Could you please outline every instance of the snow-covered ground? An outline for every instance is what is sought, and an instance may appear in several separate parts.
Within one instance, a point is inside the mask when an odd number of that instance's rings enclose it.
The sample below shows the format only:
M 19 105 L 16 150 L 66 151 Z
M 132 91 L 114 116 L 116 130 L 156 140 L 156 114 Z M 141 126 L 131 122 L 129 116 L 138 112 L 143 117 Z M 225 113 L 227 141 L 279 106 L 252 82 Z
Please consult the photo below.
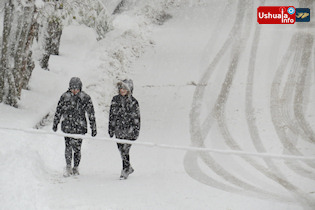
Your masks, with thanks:
M 195 209 L 242 210 L 246 209 L 269 210 L 315 209 L 315 161 L 302 161 L 295 159 L 278 159 L 236 155 L 199 152 L 163 148 L 158 145 L 168 145 L 174 148 L 194 146 L 225 150 L 284 155 L 314 156 L 315 98 L 314 73 L 315 65 L 313 21 L 304 25 L 258 25 L 256 21 L 256 8 L 260 5 L 251 1 L 186 1 L 165 5 L 157 4 L 156 8 L 137 6 L 116 16 L 113 21 L 113 29 L 104 40 L 97 42 L 95 33 L 92 29 L 75 25 L 65 28 L 62 37 L 60 56 L 53 56 L 50 61 L 50 72 L 35 68 L 30 84 L 30 90 L 24 91 L 18 109 L 0 104 L 0 209 L 149 209 Z M 60 96 L 68 87 L 69 79 L 74 76 L 81 77 L 84 91 L 91 95 L 96 111 L 98 134 L 96 138 L 91 138 L 89 133 L 82 146 L 82 160 L 80 166 L 80 176 L 66 178 L 62 176 L 65 165 L 64 154 L 64 141 L 62 136 L 51 135 L 51 120 Z M 115 83 L 124 78 L 134 79 L 134 95 L 139 101 L 142 120 L 141 133 L 136 145 L 131 148 L 131 161 L 135 171 L 126 181 L 119 180 L 121 165 L 120 156 L 115 143 L 108 140 L 107 125 L 110 100 L 116 92 Z M 292 5 L 298 7 L 298 1 L 272 1 L 272 5 Z M 21 130 L 7 130 L 2 128 L 16 128 Z M 162 17 L 171 17 L 164 22 Z M 164 15 L 164 9 L 170 16 Z M 153 143 L 149 147 L 144 143 Z

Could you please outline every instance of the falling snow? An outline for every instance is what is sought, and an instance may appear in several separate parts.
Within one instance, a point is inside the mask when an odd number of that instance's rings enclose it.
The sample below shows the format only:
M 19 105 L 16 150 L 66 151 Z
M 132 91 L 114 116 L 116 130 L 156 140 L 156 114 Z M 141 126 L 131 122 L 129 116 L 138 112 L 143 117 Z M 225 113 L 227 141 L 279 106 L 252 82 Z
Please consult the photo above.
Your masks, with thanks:
M 102 40 L 97 41 L 98 35 L 94 30 L 82 25 L 70 25 L 63 29 L 59 56 L 51 56 L 49 61 L 50 71 L 43 71 L 37 63 L 32 75 L 28 90 L 23 90 L 18 109 L 0 103 L 0 197 L 1 209 L 155 209 L 173 209 L 290 210 L 315 209 L 315 160 L 306 160 L 315 156 L 314 134 L 315 122 L 315 85 L 314 21 L 292 25 L 258 25 L 257 20 L 257 7 L 263 5 L 288 5 L 310 7 L 314 11 L 314 3 L 306 6 L 307 1 L 254 1 L 246 0 L 182 1 L 162 0 L 156 1 L 132 3 L 122 12 L 113 16 L 113 28 Z M 98 136 L 92 139 L 90 127 L 83 142 L 79 176 L 62 177 L 65 166 L 64 154 L 65 144 L 60 128 L 57 134 L 52 132 L 53 118 L 60 97 L 67 89 L 71 77 L 80 77 L 83 84 L 82 90 L 90 96 L 94 106 Z M 139 103 L 141 114 L 141 129 L 139 137 L 131 149 L 130 156 L 134 172 L 127 180 L 119 180 L 122 162 L 115 142 L 108 141 L 108 123 L 111 100 L 117 93 L 117 81 L 132 78 L 134 85 L 133 95 Z M 226 153 L 195 151 L 195 147 L 217 149 Z M 113 10 L 118 1 L 111 5 L 104 1 L 107 7 Z M 258 153 L 266 154 L 263 156 L 252 156 Z

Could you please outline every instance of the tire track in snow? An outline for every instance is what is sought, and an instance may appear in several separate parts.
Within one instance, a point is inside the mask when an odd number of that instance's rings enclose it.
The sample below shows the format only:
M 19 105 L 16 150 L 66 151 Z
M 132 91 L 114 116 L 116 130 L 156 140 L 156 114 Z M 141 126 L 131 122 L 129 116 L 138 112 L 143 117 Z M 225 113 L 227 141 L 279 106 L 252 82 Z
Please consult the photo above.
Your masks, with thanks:
M 225 111 L 226 102 L 227 102 L 231 87 L 237 68 L 239 57 L 241 53 L 239 46 L 237 46 L 234 53 L 234 56 L 230 65 L 230 68 L 227 74 L 224 82 L 222 86 L 221 92 L 217 100 L 215 114 L 219 127 L 227 145 L 234 150 L 242 150 L 238 143 L 234 140 L 230 132 L 226 122 Z M 260 164 L 255 160 L 251 158 L 245 157 L 241 157 L 257 170 L 267 177 L 276 182 L 276 183 L 281 185 L 291 193 L 298 200 L 302 203 L 306 205 L 312 205 L 312 202 L 308 198 L 305 193 L 300 190 L 292 184 L 286 180 L 274 173 L 269 171 L 268 169 Z M 240 45 L 238 42 L 237 45 Z
M 304 98 L 307 74 L 309 74 L 312 70 L 310 67 L 310 59 L 312 52 L 312 48 L 314 44 L 314 39 L 311 33 L 299 32 L 301 33 L 296 33 L 297 38 L 296 42 L 300 42 L 298 46 L 291 50 L 296 52 L 298 55 L 294 63 L 296 68 L 291 69 L 291 73 L 288 78 L 282 98 L 278 98 L 279 110 L 283 115 L 283 126 L 288 129 L 283 129 L 279 132 L 282 132 L 280 139 L 285 148 L 287 153 L 300 154 L 302 153 L 297 149 L 298 140 L 301 135 L 302 139 L 312 144 L 310 146 L 314 145 L 315 136 L 309 124 L 305 119 L 303 110 L 305 102 Z M 285 161 L 288 167 L 297 174 L 313 180 L 315 179 L 314 168 L 315 164 L 312 161 L 304 162 L 314 170 L 306 169 L 299 164 Z M 312 8 L 313 6 L 310 1 L 307 1 L 305 7 Z M 294 134 L 290 134 L 288 130 L 289 129 Z M 300 2 L 300 7 L 301 5 L 303 2 Z M 279 83 L 281 79 L 278 78 Z M 292 110 L 292 105 L 293 107 L 293 113 Z M 297 72 L 296 70 L 301 70 Z
M 296 43 L 296 47 L 288 50 L 294 54 L 293 64 L 283 92 L 283 94 L 280 98 L 280 88 L 281 82 L 284 77 L 284 73 L 288 66 L 287 59 L 288 58 L 284 58 L 282 62 L 286 64 L 280 65 L 277 71 L 272 84 L 271 93 L 271 115 L 273 123 L 275 127 L 280 140 L 285 149 L 284 153 L 298 155 L 303 155 L 296 147 L 298 140 L 300 134 L 302 138 L 306 136 L 302 135 L 303 130 L 295 128 L 300 126 L 297 124 L 296 119 L 291 119 L 290 114 L 291 109 L 292 105 L 290 102 L 293 98 L 294 87 L 296 86 L 296 74 L 298 74 L 295 69 L 299 69 L 301 58 L 305 61 L 305 58 L 310 57 L 309 53 L 312 46 L 313 45 L 309 45 L 311 39 L 313 40 L 312 36 L 307 34 L 302 33 L 298 33 L 293 36 L 291 44 Z M 310 175 L 314 172 L 302 168 L 301 166 L 294 163 L 287 163 L 288 167 L 290 167 L 295 172 L 308 177 L 314 180 L 314 176 Z M 303 95 L 301 87 L 295 87 L 301 89 L 296 93 L 295 100 L 294 109 L 297 110 L 296 98 L 303 97 L 298 95 L 299 94 Z M 304 161 L 309 167 L 314 168 L 315 164 L 311 161 Z M 309 58 L 306 64 L 308 67 Z M 304 84 L 299 85 L 303 86 Z
M 209 128 L 213 122 L 213 119 L 209 124 L 209 120 L 206 120 L 204 124 L 201 133 L 200 125 L 200 121 L 196 120 L 200 116 L 196 117 L 192 115 L 200 113 L 201 101 L 196 102 L 197 97 L 202 98 L 204 94 L 204 89 L 200 88 L 200 90 L 196 90 L 194 96 L 194 100 L 193 105 L 196 105 L 196 107 L 193 106 L 190 116 L 192 121 L 195 120 L 191 128 L 192 137 L 197 136 L 199 140 L 194 142 L 195 143 L 199 144 L 199 146 L 204 146 L 202 139 L 206 139 L 205 138 L 207 134 L 206 130 L 210 130 Z M 282 178 L 273 173 L 268 173 L 266 168 L 263 167 L 253 161 L 253 160 L 246 158 L 248 162 L 249 162 L 253 165 L 260 171 L 268 177 L 283 186 L 294 194 L 295 197 L 299 199 L 302 203 L 306 203 L 307 206 L 310 202 L 303 194 L 303 192 L 301 192 L 293 185 Z M 220 112 L 221 108 L 218 107 L 222 104 L 218 103 L 217 110 L 217 117 L 221 118 L 221 131 L 226 134 L 225 137 L 227 137 L 230 146 L 237 149 L 238 146 L 235 141 L 233 143 L 233 140 L 229 134 L 225 121 L 224 117 L 222 118 L 223 115 Z M 212 63 L 216 64 L 211 67 L 209 67 L 207 72 L 201 80 L 201 84 L 205 84 L 209 78 L 213 71 L 218 60 L 214 59 Z M 204 183 L 206 179 L 204 174 L 202 175 L 203 179 L 197 176 L 201 173 L 193 174 L 193 170 L 187 170 L 188 166 L 185 164 L 186 169 L 189 174 L 189 171 L 191 176 L 196 178 L 200 181 Z M 226 77 L 226 81 L 232 81 L 233 77 L 230 75 L 234 75 L 233 71 L 231 71 L 229 76 Z M 191 154 L 187 154 L 185 160 L 186 163 L 188 158 L 191 162 L 191 158 L 197 158 Z M 207 119 L 211 119 L 213 115 L 213 111 L 208 115 Z M 226 48 L 222 48 L 217 55 L 220 54 L 220 56 L 225 53 L 221 50 Z M 203 161 L 208 160 L 212 157 L 208 156 L 209 157 L 203 157 Z M 256 148 L 263 148 L 262 146 L 258 146 L 258 143 L 254 143 L 256 146 Z M 213 162 L 216 163 L 213 159 L 209 162 L 213 167 Z M 226 87 L 226 90 L 229 90 L 230 87 Z M 224 102 L 224 97 L 220 99 Z M 223 92 L 221 95 L 227 94 Z M 190 159 L 188 156 L 191 156 Z M 195 128 L 199 126 L 199 128 Z M 193 169 L 196 171 L 197 169 Z M 225 187 L 221 187 L 221 189 Z M 233 60 L 232 65 L 233 67 Z
M 300 138 L 314 144 L 311 130 L 304 130 L 309 127 L 305 120 L 303 112 L 303 101 L 304 89 L 307 73 L 310 69 L 309 66 L 313 43 L 313 39 L 312 35 L 308 34 L 303 34 L 298 36 L 302 39 L 301 48 L 302 54 L 298 61 L 298 65 L 299 65 L 297 69 L 301 69 L 302 70 L 296 73 L 296 79 L 292 86 L 295 87 L 295 92 L 293 89 L 291 93 L 295 93 L 293 104 L 288 101 L 285 105 L 287 114 L 291 111 L 292 115 L 296 119 L 291 119 L 291 123 L 290 130 L 293 124 L 300 129 L 294 130 L 296 132 L 291 137 L 291 139 L 295 139 L 295 148 L 297 144 L 300 135 L 303 138 Z M 311 161 L 305 162 L 313 171 L 304 168 L 297 163 L 292 163 L 286 162 L 287 166 L 293 170 L 296 173 L 302 176 L 307 177 L 310 179 L 315 180 L 315 170 L 314 172 L 315 164 Z M 297 154 L 302 154 L 296 147 Z M 287 120 L 288 125 L 290 123 L 288 118 Z M 289 109 L 293 106 L 293 110 Z
M 224 182 L 217 181 L 209 176 L 209 175 L 203 172 L 200 168 L 197 161 L 200 156 L 202 152 L 189 152 L 191 151 L 187 152 L 184 158 L 184 164 L 187 174 L 199 182 L 212 187 L 229 192 L 234 193 L 236 193 L 240 195 L 249 196 L 253 196 L 264 199 L 275 199 L 279 201 L 286 202 L 292 202 L 293 204 L 292 199 L 291 199 L 287 197 L 278 195 L 271 193 L 267 193 L 258 189 L 253 189 L 252 191 L 248 190 L 246 186 L 242 185 L 242 183 L 238 184 L 240 186 L 233 186 L 227 183 L 222 183 Z M 210 156 L 206 156 L 207 164 L 212 165 L 214 164 L 220 168 L 220 165 L 216 163 L 214 159 Z M 232 184 L 234 184 L 232 179 L 232 181 L 228 181 Z M 207 155 L 206 153 L 203 154 Z
M 304 94 L 307 82 L 307 78 L 311 78 L 313 69 L 311 69 L 310 64 L 310 60 L 311 52 L 309 48 L 308 51 L 302 58 L 301 64 L 303 69 L 303 70 L 298 80 L 298 84 L 296 86 L 295 93 L 296 93 L 294 101 L 294 114 L 296 118 L 298 124 L 302 130 L 305 134 L 307 140 L 312 143 L 314 144 L 315 142 L 315 134 L 310 125 L 305 118 L 304 114 L 305 106 L 304 108 L 305 101 Z M 309 46 L 314 46 L 313 36 L 312 38 L 312 42 Z
M 197 87 L 194 94 L 194 98 L 192 108 L 190 115 L 191 121 L 191 130 L 192 142 L 197 146 L 204 147 L 204 140 L 211 128 L 212 120 L 209 124 L 209 118 L 212 118 L 213 115 L 224 101 L 224 95 L 226 95 L 230 86 L 227 84 L 230 83 L 231 75 L 233 75 L 235 71 L 237 65 L 241 47 L 244 40 L 233 40 L 232 35 L 238 34 L 238 37 L 240 37 L 240 26 L 243 24 L 244 8 L 246 8 L 246 4 L 252 2 L 243 1 L 239 1 L 237 12 L 238 10 L 237 18 L 231 31 L 229 38 L 225 42 L 223 46 L 220 50 L 215 57 L 207 70 L 201 79 L 200 84 L 205 84 L 209 79 L 219 61 L 229 48 L 233 41 L 234 43 L 234 57 L 231 61 L 228 74 L 226 78 L 226 84 L 223 88 L 224 90 L 222 91 L 214 108 L 207 118 L 201 129 L 200 120 L 200 113 L 202 98 L 204 97 L 205 87 Z M 203 153 L 199 153 L 200 156 L 209 168 L 213 170 L 217 174 L 223 178 L 227 181 L 247 191 L 251 192 L 247 194 L 254 195 L 260 197 L 278 198 L 280 200 L 287 200 L 287 198 L 266 191 L 247 183 L 243 181 L 231 174 L 223 168 L 208 154 Z M 189 157 L 197 158 L 190 153 L 186 153 L 186 157 L 184 162 L 187 173 L 197 180 L 202 179 L 194 173 L 194 171 L 188 163 Z M 212 181 L 207 184 L 214 187 L 216 187 L 214 183 L 218 183 L 218 182 L 210 178 Z M 250 21 L 244 26 L 248 26 L 246 35 L 248 34 L 250 25 Z M 222 187 L 219 189 L 227 189 Z M 251 20 L 249 17 L 247 20 Z
M 202 183 L 225 191 L 232 192 L 240 194 L 248 195 L 247 191 L 245 191 L 239 188 L 223 183 L 217 181 L 213 179 L 207 174 L 205 173 L 199 168 L 197 160 L 198 160 L 199 153 L 195 152 L 187 152 L 184 159 L 185 167 L 186 170 L 189 175 L 197 180 Z
M 253 101 L 253 88 L 255 68 L 256 55 L 257 53 L 260 34 L 260 27 L 256 26 L 252 47 L 251 52 L 251 57 L 249 63 L 247 82 L 246 91 L 246 102 L 245 106 L 246 110 L 247 122 L 252 141 L 255 147 L 258 152 L 267 152 L 261 140 L 256 123 L 253 110 L 254 110 Z M 267 163 L 268 168 L 262 168 L 263 172 L 262 173 L 290 192 L 298 200 L 300 200 L 308 205 L 312 203 L 308 201 L 306 193 L 302 191 L 297 187 L 289 182 L 285 177 L 285 176 L 277 167 L 271 160 L 265 160 L 266 165 Z M 291 56 L 294 48 L 295 50 L 297 42 L 291 42 L 295 40 L 291 40 L 290 46 L 292 46 L 290 50 L 288 50 L 284 60 L 288 61 Z M 267 173 L 269 167 L 273 173 L 268 172 Z
M 290 101 L 292 101 L 294 94 L 294 89 L 296 82 L 297 73 L 299 68 L 299 63 L 302 53 L 302 49 L 298 46 L 301 45 L 303 41 L 303 37 L 296 36 L 298 37 L 294 40 L 300 43 L 293 49 L 290 50 L 294 52 L 295 52 L 293 61 L 286 83 L 285 82 L 283 93 L 281 97 L 279 96 L 277 99 L 280 105 L 281 110 L 280 110 L 283 117 L 283 122 L 286 126 L 285 128 L 290 130 L 292 133 L 292 139 L 297 139 L 300 133 L 302 135 L 304 134 L 300 131 L 296 121 L 293 118 L 293 117 L 290 112 L 291 110 Z M 284 75 L 279 75 L 280 81 L 278 81 L 280 86 L 281 81 L 282 80 L 286 79 Z M 296 50 L 297 48 L 301 50 Z M 283 73 L 284 74 L 285 70 Z
M 285 153 L 293 154 L 298 155 L 302 155 L 300 151 L 296 147 L 296 142 L 292 142 L 292 139 L 297 139 L 299 134 L 297 130 L 291 127 L 296 125 L 290 121 L 288 104 L 290 100 L 287 100 L 292 96 L 292 92 L 291 86 L 294 87 L 295 71 L 298 68 L 303 51 L 307 50 L 308 46 L 305 46 L 306 41 L 308 38 L 302 34 L 296 33 L 291 40 L 290 46 L 287 51 L 286 56 L 284 56 L 280 65 L 277 71 L 271 87 L 271 114 L 272 120 L 279 138 L 281 142 L 285 149 Z M 279 97 L 281 80 L 288 65 L 291 57 L 293 57 L 293 62 L 290 74 L 285 86 L 283 96 Z M 315 201 L 311 197 L 304 192 L 296 191 L 297 194 L 300 194 L 300 199 L 299 199 L 305 208 L 311 208 L 315 205 Z M 313 173 L 304 169 L 300 166 L 295 163 L 289 162 L 291 163 L 286 162 L 286 165 L 292 170 L 301 176 L 304 176 L 310 178 L 309 174 Z M 291 130 L 294 134 L 288 134 L 288 128 L 292 128 Z M 311 167 L 313 164 L 306 161 Z
M 310 60 L 311 48 L 313 44 L 313 39 L 311 35 L 300 33 L 295 41 L 299 42 L 302 47 L 297 46 L 297 48 L 290 50 L 295 51 L 295 56 L 294 61 L 283 92 L 282 96 L 277 99 L 281 106 L 282 110 L 283 120 L 287 127 L 292 131 L 295 136 L 291 135 L 293 139 L 297 139 L 299 135 L 305 140 L 306 140 L 310 143 L 314 143 L 314 136 L 312 135 L 312 131 L 305 132 L 305 130 L 301 127 L 310 127 L 304 124 L 306 122 L 302 122 L 303 114 L 301 108 L 303 104 L 303 96 L 305 81 L 304 77 L 306 76 L 308 67 Z M 280 85 L 281 80 L 284 79 L 284 76 L 278 75 L 277 81 Z M 294 100 L 294 113 L 291 112 L 292 107 L 292 103 L 289 103 Z M 300 67 L 302 64 L 302 72 L 299 71 Z M 295 97 L 293 96 L 295 92 Z M 295 119 L 292 118 L 295 117 Z
M 306 48 L 303 52 L 302 58 L 301 60 L 302 72 L 299 77 L 296 87 L 295 92 L 296 94 L 294 100 L 294 115 L 300 128 L 305 135 L 307 140 L 312 143 L 314 144 L 315 142 L 315 134 L 310 125 L 306 120 L 304 114 L 303 110 L 304 110 L 305 99 L 304 98 L 305 88 L 307 84 L 306 80 L 308 76 L 308 74 L 311 79 L 312 69 L 310 65 L 311 65 L 311 56 L 312 52 L 314 53 L 313 49 L 314 45 L 314 39 L 312 35 L 313 34 L 307 34 L 308 37 L 307 37 L 305 45 L 307 49 Z M 312 12 L 314 8 L 314 2 L 308 1 L 300 1 L 298 6 L 302 7 L 311 8 Z

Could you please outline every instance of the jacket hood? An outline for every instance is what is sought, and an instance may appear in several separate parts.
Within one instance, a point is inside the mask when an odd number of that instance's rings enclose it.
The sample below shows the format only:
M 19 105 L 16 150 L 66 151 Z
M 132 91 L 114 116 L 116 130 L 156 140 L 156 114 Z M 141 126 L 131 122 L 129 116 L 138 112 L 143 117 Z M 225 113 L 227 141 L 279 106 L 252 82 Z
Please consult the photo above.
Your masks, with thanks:
M 117 83 L 118 92 L 119 94 L 119 91 L 122 87 L 127 90 L 128 90 L 128 94 L 132 95 L 133 91 L 133 81 L 130 79 L 126 79 L 122 81 Z
M 82 83 L 80 79 L 81 78 L 76 77 L 72 77 L 69 83 L 69 89 L 79 89 L 81 92 L 82 88 Z

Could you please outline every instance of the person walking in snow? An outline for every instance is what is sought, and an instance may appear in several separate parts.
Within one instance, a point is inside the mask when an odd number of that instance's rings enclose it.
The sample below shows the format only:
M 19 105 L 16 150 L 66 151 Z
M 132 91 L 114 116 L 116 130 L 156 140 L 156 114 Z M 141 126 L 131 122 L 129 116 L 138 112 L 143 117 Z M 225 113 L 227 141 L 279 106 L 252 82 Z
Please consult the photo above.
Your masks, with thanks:
M 83 134 L 87 133 L 87 125 L 86 114 L 88 116 L 92 133 L 90 134 L 94 137 L 97 133 L 96 125 L 94 108 L 92 102 L 91 97 L 82 90 L 82 84 L 81 80 L 77 77 L 72 77 L 69 83 L 69 88 L 61 97 L 58 103 L 55 114 L 53 124 L 53 131 L 57 131 L 58 125 L 62 117 L 61 129 L 64 133 L 71 134 Z M 65 137 L 65 150 L 66 170 L 64 174 L 65 178 L 71 175 L 79 175 L 78 167 L 80 163 L 81 157 L 81 151 L 82 139 L 80 138 Z M 72 152 L 74 152 L 74 166 L 75 167 L 71 168 L 72 156 Z
M 133 84 L 132 80 L 125 79 L 121 82 L 117 83 L 118 95 L 114 96 L 111 102 L 109 117 L 109 127 L 108 132 L 111 139 L 114 135 L 118 139 L 134 141 L 138 138 L 140 129 L 140 113 L 138 101 L 132 96 L 133 90 Z M 121 155 L 123 168 L 122 169 L 120 179 L 126 179 L 134 170 L 130 163 L 130 158 L 129 154 L 131 146 L 131 144 L 125 143 L 117 143 L 118 149 Z

